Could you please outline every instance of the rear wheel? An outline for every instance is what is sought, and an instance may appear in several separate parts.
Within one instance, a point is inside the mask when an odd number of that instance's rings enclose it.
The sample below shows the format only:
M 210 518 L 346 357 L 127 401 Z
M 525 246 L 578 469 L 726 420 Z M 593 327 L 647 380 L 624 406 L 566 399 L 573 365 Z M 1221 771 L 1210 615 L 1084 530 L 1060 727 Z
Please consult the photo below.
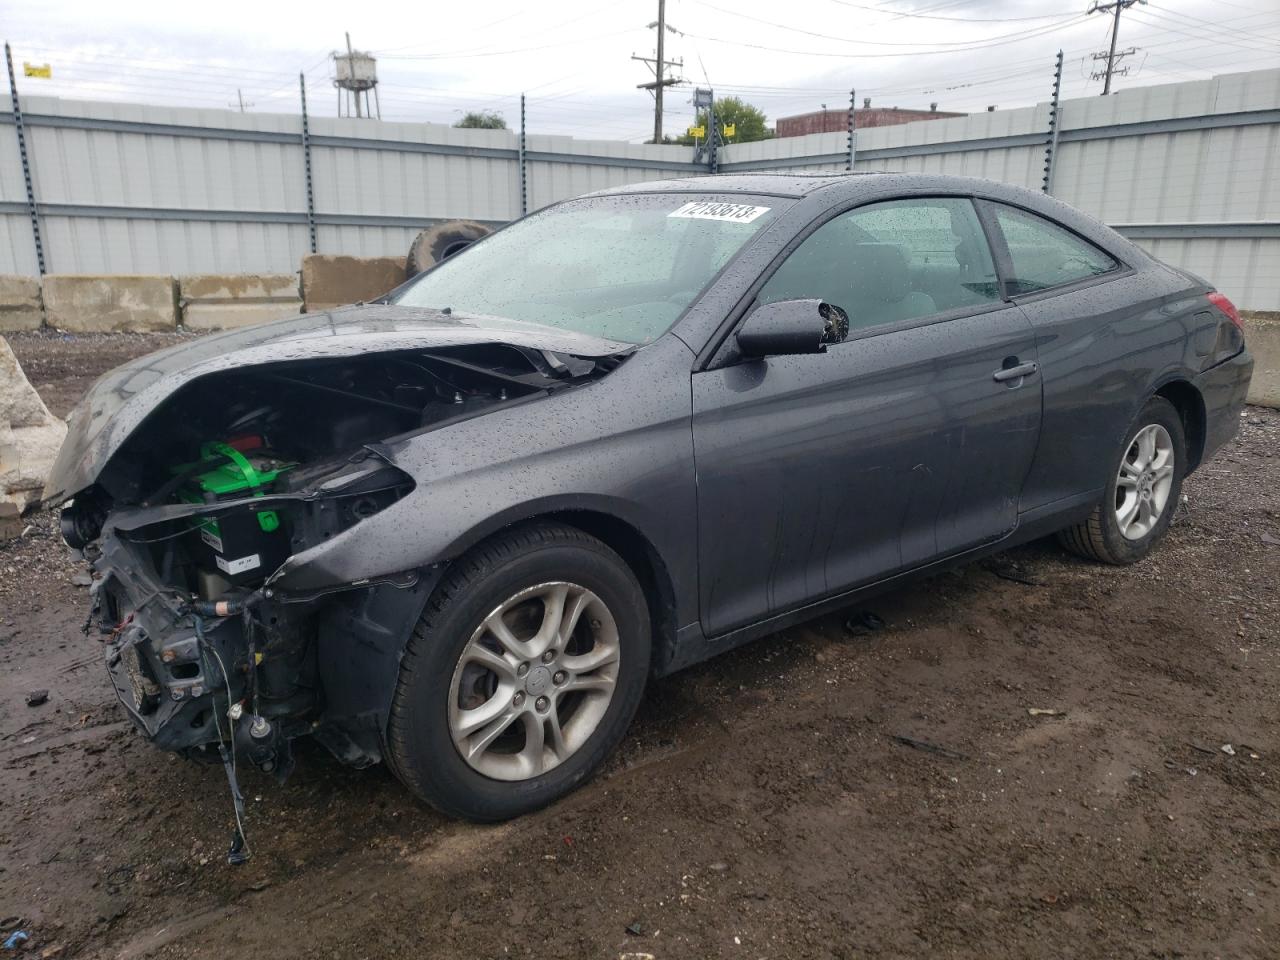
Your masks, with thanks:
M 1059 541 L 1071 551 L 1087 558 L 1113 564 L 1130 564 L 1144 557 L 1166 534 L 1179 500 L 1186 463 L 1186 445 L 1184 428 L 1176 408 L 1162 397 L 1153 397 L 1147 402 L 1129 430 L 1104 495 L 1085 521 L 1059 533 Z
M 507 533 L 460 559 L 437 590 L 406 648 L 388 729 L 388 752 L 392 768 L 412 791 L 446 813 L 483 822 L 506 819 L 546 805 L 586 780 L 621 740 L 639 702 L 648 672 L 650 644 L 649 615 L 642 590 L 622 559 L 603 543 L 571 527 L 539 523 Z

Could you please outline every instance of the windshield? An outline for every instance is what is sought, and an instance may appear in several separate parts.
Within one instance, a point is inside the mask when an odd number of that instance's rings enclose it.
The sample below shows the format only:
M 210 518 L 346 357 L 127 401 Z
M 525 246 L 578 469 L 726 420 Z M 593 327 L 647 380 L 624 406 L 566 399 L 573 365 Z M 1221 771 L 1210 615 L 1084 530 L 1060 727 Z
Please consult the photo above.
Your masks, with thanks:
M 460 314 L 482 314 L 565 328 L 581 333 L 636 344 L 649 343 L 665 332 L 727 263 L 777 213 L 778 198 L 715 197 L 684 194 L 653 194 L 586 198 L 558 205 L 518 222 L 427 271 L 395 298 L 398 304 L 449 309 Z

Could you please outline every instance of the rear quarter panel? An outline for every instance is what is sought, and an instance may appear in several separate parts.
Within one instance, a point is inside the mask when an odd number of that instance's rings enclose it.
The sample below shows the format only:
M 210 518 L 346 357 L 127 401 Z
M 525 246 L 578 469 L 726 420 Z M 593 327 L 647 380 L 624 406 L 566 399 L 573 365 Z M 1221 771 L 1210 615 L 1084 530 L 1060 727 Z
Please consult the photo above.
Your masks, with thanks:
M 1018 299 L 1036 331 L 1044 394 L 1042 439 L 1023 491 L 1024 512 L 1104 488 L 1129 425 L 1148 398 L 1165 384 L 1177 380 L 1192 381 L 1213 362 L 1222 317 L 1205 302 L 1202 287 L 1182 275 L 1144 256 L 1128 273 L 1079 289 Z

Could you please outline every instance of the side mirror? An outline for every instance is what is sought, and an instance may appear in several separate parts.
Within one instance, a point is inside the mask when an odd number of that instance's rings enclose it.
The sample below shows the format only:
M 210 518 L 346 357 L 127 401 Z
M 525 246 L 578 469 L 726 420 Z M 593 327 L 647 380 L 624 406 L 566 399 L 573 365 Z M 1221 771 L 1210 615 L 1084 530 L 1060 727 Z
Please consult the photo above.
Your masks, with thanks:
M 840 307 L 814 299 L 794 299 L 762 304 L 746 318 L 736 335 L 737 348 L 746 356 L 755 357 L 819 353 L 824 351 L 827 344 L 841 342 L 848 336 L 848 317 Z

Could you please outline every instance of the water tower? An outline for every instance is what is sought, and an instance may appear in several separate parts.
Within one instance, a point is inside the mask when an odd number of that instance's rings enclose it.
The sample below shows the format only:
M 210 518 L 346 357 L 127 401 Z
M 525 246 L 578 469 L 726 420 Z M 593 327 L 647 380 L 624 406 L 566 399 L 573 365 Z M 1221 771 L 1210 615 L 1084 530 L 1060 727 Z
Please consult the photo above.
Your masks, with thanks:
M 334 84 L 338 91 L 338 116 L 351 117 L 354 102 L 354 117 L 372 117 L 376 115 L 380 120 L 380 106 L 377 89 L 376 60 L 369 52 L 353 51 L 349 33 L 346 33 L 347 54 L 340 54 L 335 51 L 333 55 L 335 72 Z M 369 93 L 373 93 L 373 108 L 370 108 Z

